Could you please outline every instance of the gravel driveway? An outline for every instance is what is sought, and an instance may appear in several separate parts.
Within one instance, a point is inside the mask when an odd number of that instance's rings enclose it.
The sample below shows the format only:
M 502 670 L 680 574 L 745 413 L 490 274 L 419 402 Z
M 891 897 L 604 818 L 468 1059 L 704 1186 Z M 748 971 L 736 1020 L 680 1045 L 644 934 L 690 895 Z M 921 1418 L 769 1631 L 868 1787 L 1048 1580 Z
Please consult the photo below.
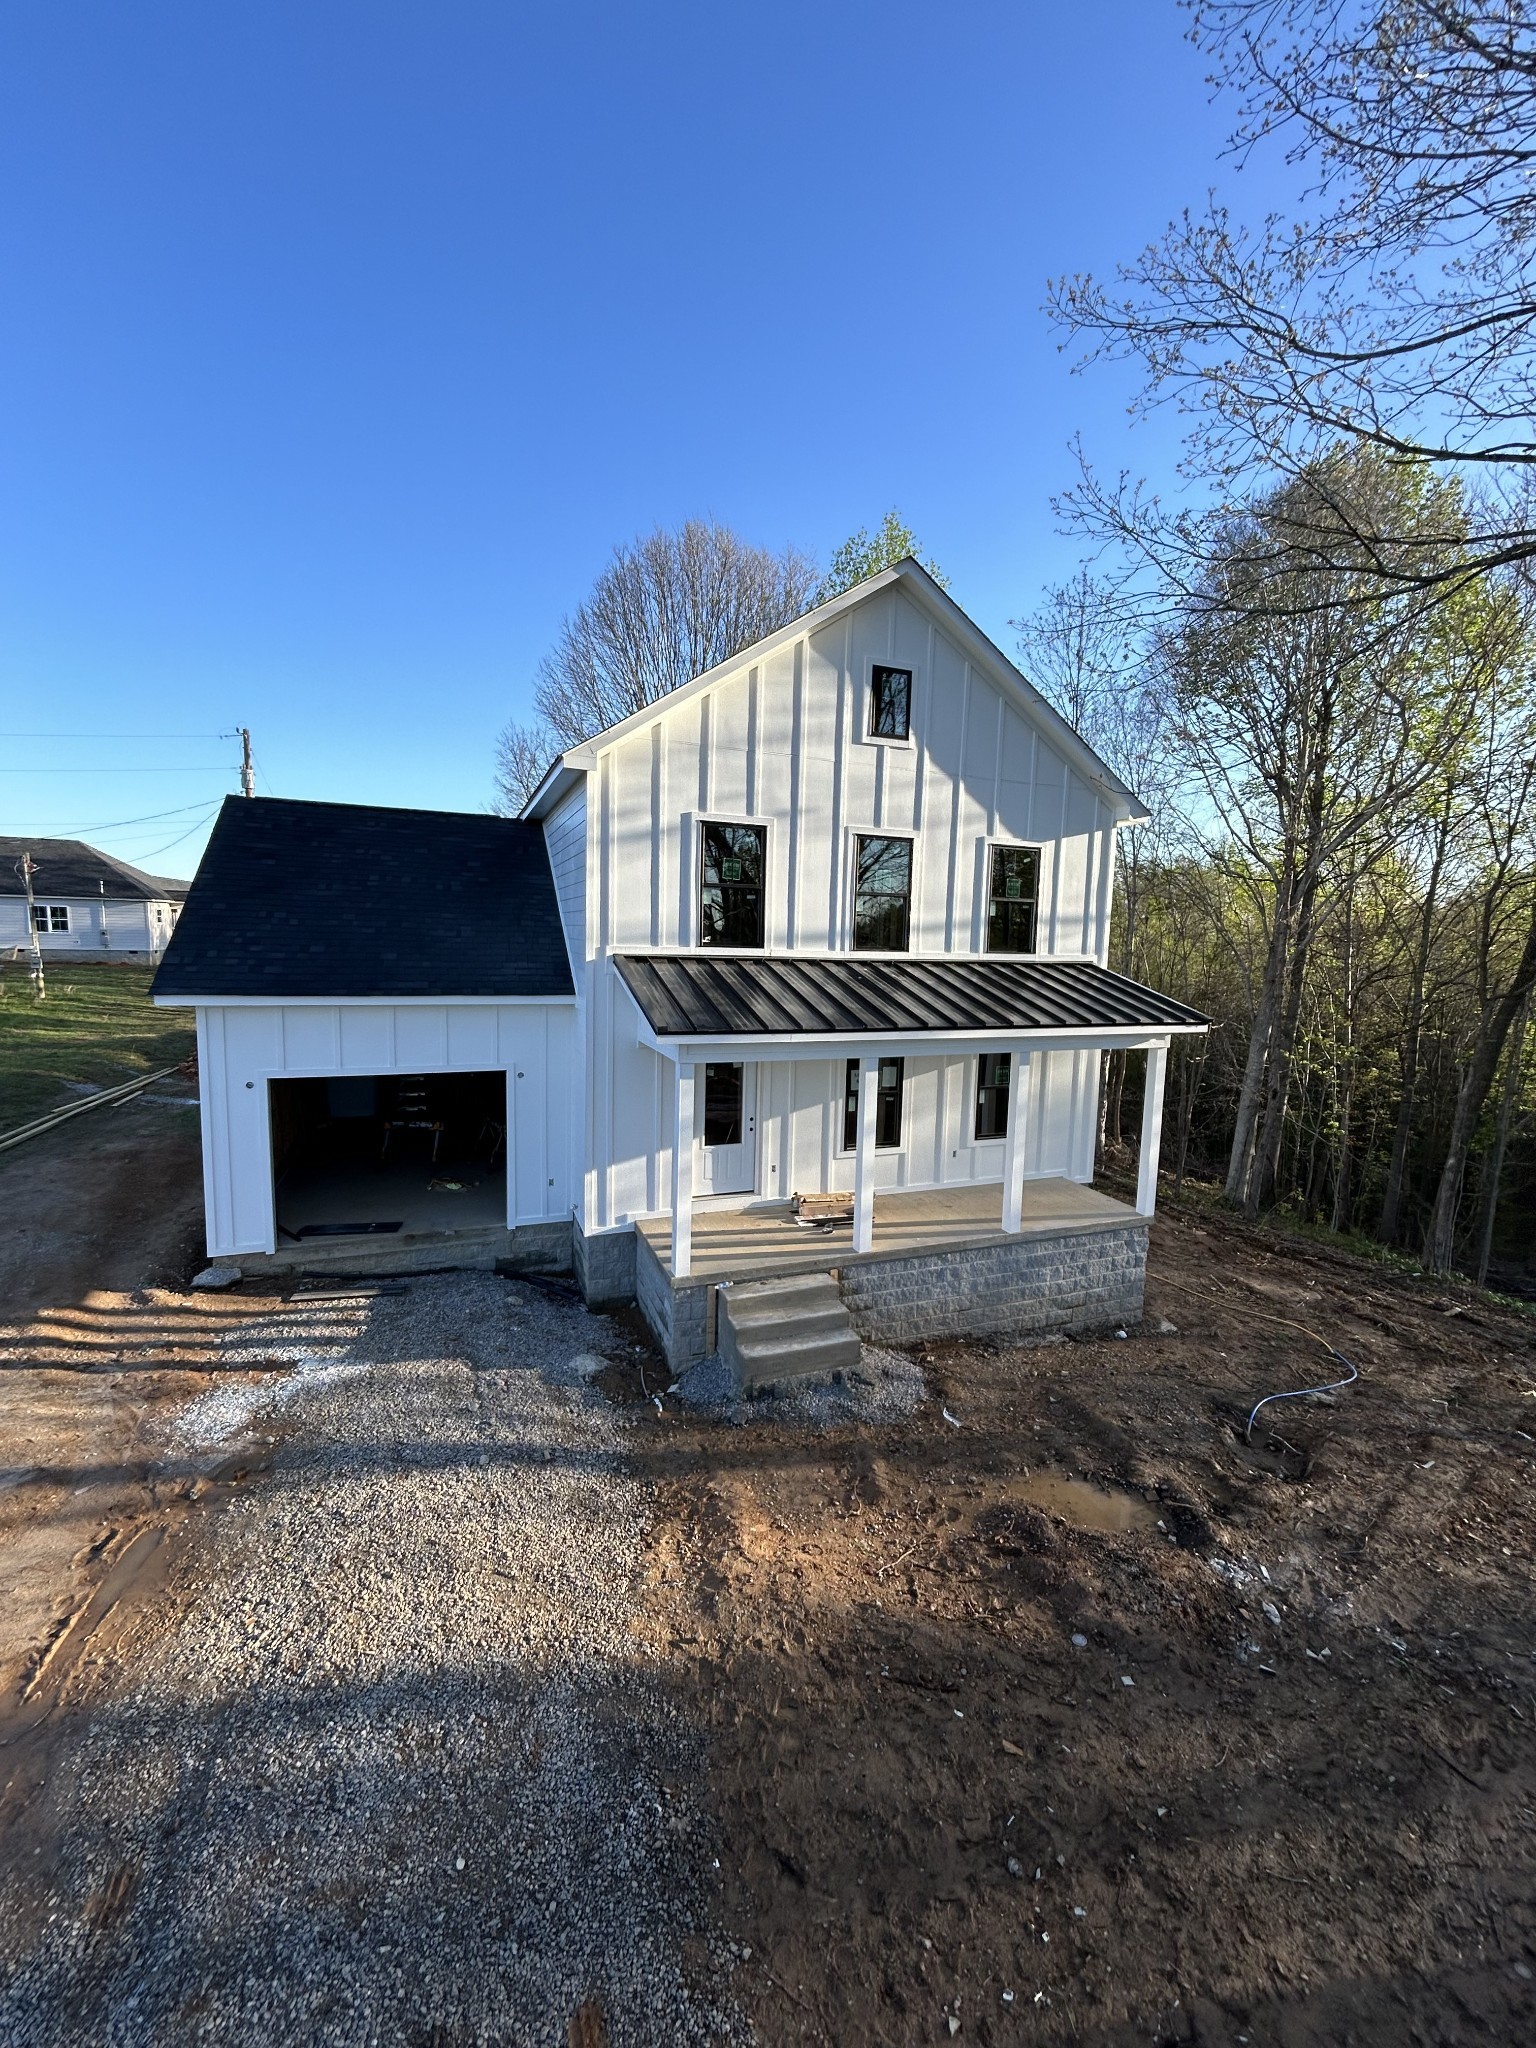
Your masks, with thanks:
M 703 1738 L 674 1711 L 632 1634 L 649 1495 L 625 1470 L 623 1421 L 588 1378 L 623 1341 L 618 1327 L 512 1281 L 464 1274 L 416 1281 L 408 1294 L 245 1329 L 230 1359 L 303 1358 L 297 1372 L 218 1386 L 182 1416 L 182 1455 L 264 1431 L 264 1405 L 285 1411 L 275 1463 L 196 1529 L 173 1579 L 174 1616 L 106 1672 L 58 1731 L 49 1793 L 52 1854 L 0 1888 L 0 2043 L 152 2043 L 564 2043 L 579 2008 L 599 2000 L 613 2044 L 743 2039 L 730 1999 L 731 1949 L 711 1926 L 716 1854 L 702 1811 Z

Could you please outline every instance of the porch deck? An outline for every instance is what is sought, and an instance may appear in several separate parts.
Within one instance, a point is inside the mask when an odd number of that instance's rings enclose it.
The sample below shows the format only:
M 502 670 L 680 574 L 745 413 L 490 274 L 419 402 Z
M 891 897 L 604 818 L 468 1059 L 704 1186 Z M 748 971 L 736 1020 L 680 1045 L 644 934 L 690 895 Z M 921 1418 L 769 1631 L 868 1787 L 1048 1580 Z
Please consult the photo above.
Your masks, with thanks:
M 694 1208 L 689 1274 L 682 1287 L 784 1274 L 824 1272 L 856 1264 L 1077 1231 L 1111 1228 L 1137 1220 L 1137 1211 L 1090 1187 L 1059 1177 L 1026 1180 L 1023 1186 L 1023 1227 L 1017 1236 L 1002 1232 L 1002 1185 L 996 1183 L 874 1195 L 873 1250 L 863 1255 L 852 1251 L 852 1222 L 837 1223 L 827 1230 L 801 1228 L 787 1203 L 760 1203 L 744 1209 Z M 636 1227 L 663 1274 L 670 1278 L 671 1218 L 664 1215 L 639 1220 Z

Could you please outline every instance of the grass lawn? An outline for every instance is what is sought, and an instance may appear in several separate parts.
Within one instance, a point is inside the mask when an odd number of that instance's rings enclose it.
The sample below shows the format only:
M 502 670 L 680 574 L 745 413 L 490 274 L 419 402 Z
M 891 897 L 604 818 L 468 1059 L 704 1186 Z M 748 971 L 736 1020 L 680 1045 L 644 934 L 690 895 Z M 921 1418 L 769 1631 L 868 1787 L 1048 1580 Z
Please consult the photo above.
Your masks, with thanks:
M 195 1034 L 191 1010 L 156 1010 L 147 998 L 153 972 L 149 967 L 59 961 L 46 966 L 47 999 L 36 1001 L 26 964 L 7 962 L 0 970 L 0 1132 L 25 1122 L 79 1095 L 82 1084 L 105 1088 L 180 1061 L 195 1049 Z

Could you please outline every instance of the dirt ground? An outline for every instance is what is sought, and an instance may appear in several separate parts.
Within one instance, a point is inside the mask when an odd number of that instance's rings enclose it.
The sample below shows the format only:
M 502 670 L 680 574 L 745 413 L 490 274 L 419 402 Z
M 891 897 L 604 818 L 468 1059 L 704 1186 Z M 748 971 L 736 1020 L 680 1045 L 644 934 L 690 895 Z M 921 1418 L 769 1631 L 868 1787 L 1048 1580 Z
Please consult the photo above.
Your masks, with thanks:
M 1513 2043 L 1536 2039 L 1536 1627 L 1533 1622 L 1536 1323 L 1436 1289 L 1212 1221 L 1167 1217 L 1154 1228 L 1147 1316 L 1165 1335 L 1007 1351 L 950 1345 L 929 1353 L 930 1397 L 906 1425 L 818 1434 L 663 1417 L 644 1438 L 664 1502 L 652 1549 L 649 1628 L 711 1736 L 728 1927 L 756 1965 L 738 1977 L 764 2042 L 888 2042 Z M 1338 1377 L 1312 1330 L 1359 1365 L 1360 1383 L 1331 1399 L 1267 1408 L 1248 1447 L 1242 1426 L 1260 1394 Z M 1123 1496 L 1072 1498 L 1074 1478 Z
M 740 1427 L 649 1402 L 634 1378 L 608 1376 L 627 1413 L 630 1469 L 657 1489 L 637 1643 L 685 1719 L 708 1735 L 722 1921 L 740 1959 L 731 1983 L 763 2042 L 1407 2043 L 1523 2042 L 1536 2037 L 1536 1634 L 1533 1613 L 1536 1322 L 1486 1303 L 1207 1218 L 1171 1215 L 1153 1231 L 1147 1335 L 1009 1351 L 953 1343 L 925 1354 L 928 1393 L 908 1421 L 819 1429 L 762 1416 Z M 98 1661 L 125 1681 L 155 1623 L 163 1559 L 193 1584 L 203 1522 L 267 1483 L 264 1444 L 164 1475 L 145 1451 L 173 1407 L 206 1390 L 222 1328 L 277 1309 L 249 1291 L 204 1299 L 182 1291 L 199 1254 L 194 1117 L 148 1104 L 87 1119 L 0 1161 L 0 1548 L 0 1779 L 16 1799 L 49 1767 L 52 1719 L 90 1707 Z M 1337 1375 L 1318 1337 L 1359 1364 L 1360 1383 L 1332 1398 L 1267 1408 L 1248 1446 L 1242 1425 L 1259 1395 Z

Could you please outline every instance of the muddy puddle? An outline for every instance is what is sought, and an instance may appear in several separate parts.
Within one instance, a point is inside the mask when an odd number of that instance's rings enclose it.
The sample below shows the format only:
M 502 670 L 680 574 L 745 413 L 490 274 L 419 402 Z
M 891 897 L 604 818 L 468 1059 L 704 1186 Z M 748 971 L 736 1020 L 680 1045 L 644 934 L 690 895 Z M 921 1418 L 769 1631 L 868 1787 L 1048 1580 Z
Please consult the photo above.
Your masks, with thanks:
M 1047 1471 L 1030 1475 L 1008 1489 L 1011 1495 L 1043 1512 L 1066 1521 L 1079 1528 L 1104 1533 L 1130 1533 L 1153 1530 L 1158 1520 L 1154 1509 L 1143 1499 L 1125 1492 L 1103 1488 L 1054 1472 Z

